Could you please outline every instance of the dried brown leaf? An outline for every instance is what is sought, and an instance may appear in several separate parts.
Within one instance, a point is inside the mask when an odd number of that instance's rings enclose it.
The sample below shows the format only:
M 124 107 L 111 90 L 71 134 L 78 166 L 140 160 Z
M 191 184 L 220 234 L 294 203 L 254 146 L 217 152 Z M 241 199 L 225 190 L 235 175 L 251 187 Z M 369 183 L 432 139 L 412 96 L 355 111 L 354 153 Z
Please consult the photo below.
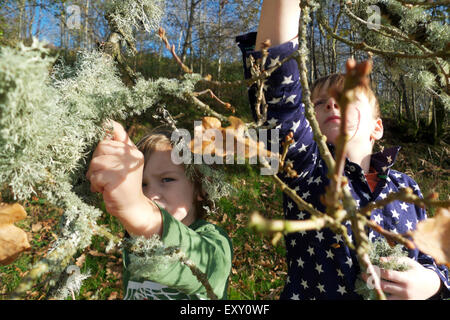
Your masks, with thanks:
M 28 241 L 27 233 L 12 224 L 15 222 L 23 219 L 26 217 L 26 213 L 23 207 L 17 203 L 11 204 L 0 203 L 0 265 L 6 265 L 12 263 L 18 256 L 23 251 L 30 249 L 30 245 Z
M 241 148 L 238 148 L 238 145 L 242 146 L 244 152 L 243 156 L 248 159 L 259 155 L 267 157 L 271 156 L 270 151 L 266 150 L 264 143 L 260 141 L 257 142 L 250 138 L 245 136 L 245 125 L 242 120 L 231 115 L 228 119 L 230 126 L 223 128 L 219 119 L 212 117 L 204 117 L 202 120 L 202 125 L 199 131 L 201 131 L 201 135 L 197 133 L 193 140 L 190 143 L 190 148 L 193 153 L 198 154 L 216 155 L 220 157 L 224 157 L 228 155 L 236 155 Z M 221 143 L 216 144 L 215 137 L 221 137 L 222 139 Z M 234 147 L 231 150 L 226 147 L 230 145 Z M 217 145 L 222 145 L 221 149 L 215 147 Z M 232 139 L 233 141 L 227 141 L 227 139 Z M 207 129 L 209 134 L 205 134 Z
M 39 232 L 42 228 L 42 223 L 38 222 L 34 224 L 31 227 L 32 232 Z
M 22 252 L 29 249 L 30 247 L 28 240 L 27 235 L 23 230 L 11 224 L 2 224 L 0 227 L 0 265 L 6 265 L 12 263 L 18 256 Z
M 203 128 L 208 129 L 215 128 L 219 129 L 221 128 L 221 124 L 220 120 L 214 117 L 204 117 L 202 120 L 202 124 Z
M 76 260 L 75 264 L 80 268 L 83 266 L 86 259 L 86 255 L 84 252 L 83 254 L 79 256 Z
M 0 225 L 3 224 L 10 224 L 23 219 L 27 216 L 26 212 L 23 207 L 19 204 L 18 203 L 10 204 L 4 203 L 0 203 Z
M 115 292 L 111 292 L 110 296 L 106 299 L 108 300 L 114 300 L 118 299 L 118 292 L 114 291 Z
M 96 250 L 89 250 L 88 254 L 95 257 L 103 257 L 107 256 L 107 254 L 100 252 Z
M 433 257 L 438 264 L 443 264 L 450 265 L 450 211 L 445 208 L 438 208 L 434 217 L 418 223 L 416 230 L 412 232 L 412 238 L 417 247 L 423 252 Z

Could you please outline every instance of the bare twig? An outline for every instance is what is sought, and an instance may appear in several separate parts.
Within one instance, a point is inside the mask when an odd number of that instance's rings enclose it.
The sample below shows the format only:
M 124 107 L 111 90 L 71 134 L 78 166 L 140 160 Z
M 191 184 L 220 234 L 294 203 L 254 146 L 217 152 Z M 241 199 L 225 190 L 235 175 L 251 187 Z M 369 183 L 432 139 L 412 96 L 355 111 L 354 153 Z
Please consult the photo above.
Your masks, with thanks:
M 178 56 L 175 51 L 175 46 L 173 45 L 171 46 L 166 36 L 165 35 L 165 30 L 161 27 L 160 26 L 158 33 L 158 35 L 165 44 L 166 48 L 170 51 L 173 57 L 177 63 L 185 73 L 189 73 L 189 74 L 193 72 L 190 68 L 185 65 Z
M 195 264 L 195 263 L 190 260 L 183 254 L 181 258 L 180 257 L 180 261 L 188 267 L 192 273 L 203 286 L 205 287 L 208 298 L 212 300 L 218 300 L 217 296 L 214 292 L 208 280 L 207 275 L 200 270 Z
M 232 104 L 223 101 L 215 95 L 211 89 L 207 89 L 200 92 L 194 92 L 193 95 L 197 97 L 201 95 L 208 94 L 209 94 L 211 98 L 212 98 L 229 110 L 233 113 L 235 113 L 235 108 L 230 105 Z
M 370 217 L 371 212 L 376 209 L 384 207 L 390 203 L 397 200 L 415 204 L 420 207 L 450 207 L 450 200 L 436 200 L 438 194 L 432 194 L 426 198 L 421 198 L 413 193 L 412 188 L 404 188 L 398 192 L 387 195 L 385 199 L 370 203 L 365 207 L 361 209 L 361 214 Z
M 262 125 L 267 119 L 267 104 L 265 98 L 264 91 L 264 87 L 265 79 L 261 79 L 257 81 L 257 99 L 255 105 L 255 110 L 257 118 L 257 126 Z M 271 44 L 269 39 L 262 43 L 262 55 L 259 66 L 251 60 L 251 64 L 250 68 L 253 76 L 257 76 L 261 73 L 265 71 L 265 66 L 267 58 L 269 54 L 268 49 Z M 261 111 L 261 106 L 262 108 L 263 111 Z
M 211 107 L 204 103 L 200 100 L 193 94 L 188 92 L 187 97 L 193 103 L 197 108 L 201 109 L 208 114 L 217 118 L 221 121 L 227 121 L 227 117 L 223 116 L 223 115 L 218 113 L 212 109 L 211 108 Z

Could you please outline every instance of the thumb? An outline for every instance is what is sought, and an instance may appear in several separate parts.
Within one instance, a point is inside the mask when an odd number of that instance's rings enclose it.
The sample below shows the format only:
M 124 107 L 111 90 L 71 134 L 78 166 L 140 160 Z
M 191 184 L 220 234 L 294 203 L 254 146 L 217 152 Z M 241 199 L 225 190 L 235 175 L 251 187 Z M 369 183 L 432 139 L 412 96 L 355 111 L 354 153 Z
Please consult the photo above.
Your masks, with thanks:
M 119 123 L 113 120 L 108 120 L 107 125 L 108 125 L 113 128 L 112 129 L 112 140 L 114 141 L 118 141 L 122 142 L 131 146 L 134 146 L 134 144 L 129 137 L 123 126 Z

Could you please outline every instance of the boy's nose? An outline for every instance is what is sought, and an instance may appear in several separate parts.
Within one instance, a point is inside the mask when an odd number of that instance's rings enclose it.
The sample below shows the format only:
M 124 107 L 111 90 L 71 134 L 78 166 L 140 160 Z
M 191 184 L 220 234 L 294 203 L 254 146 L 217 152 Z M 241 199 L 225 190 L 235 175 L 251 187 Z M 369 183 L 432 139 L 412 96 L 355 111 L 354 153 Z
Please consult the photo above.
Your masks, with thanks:
M 330 97 L 328 100 L 327 104 L 326 106 L 327 110 L 334 109 L 339 109 L 339 107 L 336 102 L 334 98 Z
M 156 192 L 158 191 L 154 189 L 156 188 L 150 188 L 150 186 L 148 186 L 142 191 L 144 191 L 144 195 L 151 200 L 155 201 L 156 200 L 160 200 L 161 197 L 159 192 Z
M 161 199 L 161 197 L 160 193 L 152 191 L 150 191 L 149 194 L 148 198 L 154 201 L 157 201 Z

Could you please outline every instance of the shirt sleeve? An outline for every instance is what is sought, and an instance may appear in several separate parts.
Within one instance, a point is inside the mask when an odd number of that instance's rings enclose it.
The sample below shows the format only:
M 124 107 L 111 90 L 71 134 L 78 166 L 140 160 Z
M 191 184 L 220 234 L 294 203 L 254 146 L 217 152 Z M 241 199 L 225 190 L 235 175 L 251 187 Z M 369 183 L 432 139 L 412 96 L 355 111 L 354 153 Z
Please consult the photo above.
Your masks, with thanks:
M 174 218 L 165 210 L 161 209 L 163 221 L 163 232 L 161 240 L 166 247 L 174 246 L 178 247 L 186 256 L 199 270 L 207 275 L 208 282 L 219 299 L 226 299 L 226 294 L 229 274 L 231 270 L 232 252 L 231 242 L 225 232 L 217 226 L 202 220 L 198 220 L 188 227 L 181 222 Z M 179 261 L 175 261 L 166 268 L 162 268 L 153 273 L 151 279 L 147 279 L 180 291 L 190 295 L 196 295 L 207 299 L 207 294 L 205 288 L 194 275 L 190 269 Z
M 278 68 L 277 64 L 293 54 L 298 48 L 298 41 L 294 40 L 269 48 L 265 68 L 270 71 L 273 67 L 277 68 L 264 82 L 264 90 L 265 99 L 268 105 L 266 125 L 279 130 L 279 134 L 280 142 L 284 139 L 289 132 L 293 132 L 294 143 L 290 147 L 286 158 L 295 161 L 294 168 L 299 174 L 302 172 L 311 171 L 312 168 L 307 168 L 308 165 L 315 165 L 318 154 L 317 146 L 313 138 L 313 133 L 309 122 L 305 115 L 305 107 L 302 101 L 302 90 L 297 62 L 294 58 L 285 62 Z M 248 80 L 251 76 L 249 57 L 253 56 L 255 60 L 261 58 L 262 52 L 253 50 L 256 37 L 256 33 L 249 33 L 235 38 L 243 54 L 244 76 Z M 253 117 L 256 119 L 257 84 L 253 84 L 248 89 L 248 95 Z M 279 142 L 280 152 L 282 147 Z
M 269 48 L 265 69 L 270 70 L 277 66 L 277 68 L 264 82 L 264 91 L 265 99 L 268 105 L 267 120 L 267 124 L 280 130 L 280 139 L 283 139 L 290 131 L 294 131 L 294 139 L 297 141 L 304 132 L 310 132 L 304 113 L 304 108 L 302 104 L 302 91 L 296 59 L 291 59 L 285 62 L 278 68 L 277 64 L 294 53 L 298 48 L 298 42 L 291 41 Z M 236 40 L 243 56 L 244 76 L 246 80 L 252 77 L 250 69 L 250 55 L 256 60 L 262 57 L 261 51 L 253 51 L 256 38 L 256 33 L 250 33 L 236 37 Z M 256 120 L 257 84 L 253 84 L 248 89 L 249 101 L 254 119 Z M 312 140 L 312 133 L 309 139 Z
M 282 174 L 278 175 L 290 186 L 299 186 L 301 192 L 305 192 L 305 198 L 308 190 L 312 193 L 319 191 L 315 189 L 321 182 L 326 180 L 326 165 L 322 162 L 320 153 L 317 144 L 314 140 L 313 132 L 305 113 L 305 106 L 302 102 L 302 88 L 296 59 L 290 59 L 277 68 L 265 81 L 264 86 L 265 99 L 268 105 L 266 126 L 279 130 L 279 152 L 282 152 L 282 142 L 289 132 L 293 132 L 294 142 L 290 146 L 286 156 L 286 162 L 291 161 L 294 169 L 299 175 L 295 178 L 290 178 Z M 261 51 L 253 51 L 257 33 L 249 33 L 237 37 L 236 41 L 242 52 L 243 57 L 244 75 L 248 80 L 251 76 L 249 57 L 253 56 L 255 60 L 261 57 Z M 270 48 L 269 47 L 266 65 L 267 70 L 277 67 L 277 63 L 290 56 L 298 49 L 298 41 L 290 41 Z M 256 114 L 255 110 L 257 98 L 257 84 L 253 84 L 248 89 L 248 96 L 253 116 L 256 121 Z M 316 184 L 311 184 L 312 179 L 316 179 Z M 320 203 L 315 204 L 320 207 Z

